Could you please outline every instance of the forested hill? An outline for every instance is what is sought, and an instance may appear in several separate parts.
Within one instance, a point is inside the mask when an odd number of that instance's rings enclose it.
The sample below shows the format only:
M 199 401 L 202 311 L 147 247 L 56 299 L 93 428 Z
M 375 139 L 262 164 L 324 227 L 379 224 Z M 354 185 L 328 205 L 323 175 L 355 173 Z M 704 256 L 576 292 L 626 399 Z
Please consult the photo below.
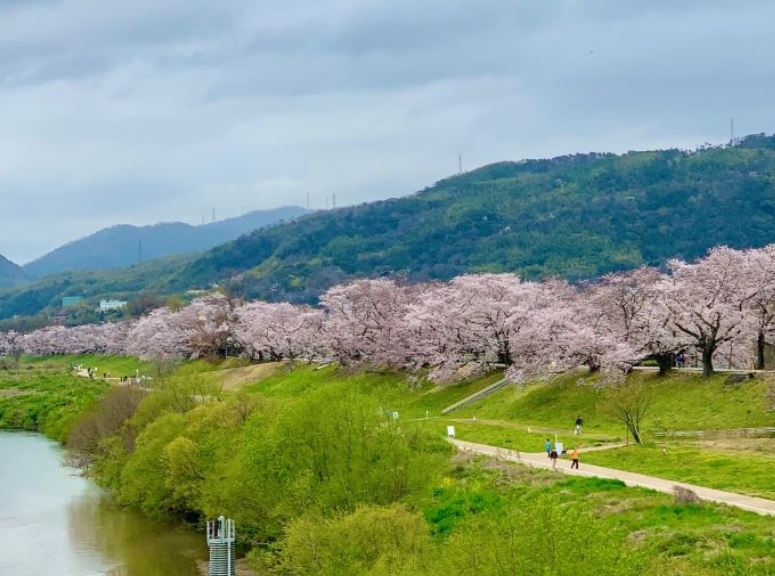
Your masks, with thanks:
M 577 280 L 643 264 L 659 265 L 670 257 L 695 258 L 717 243 L 738 247 L 758 246 L 775 241 L 775 136 L 748 136 L 735 147 L 708 148 L 693 152 L 674 150 L 612 154 L 584 154 L 547 159 L 493 164 L 443 181 L 409 197 L 360 205 L 312 215 L 285 225 L 262 230 L 216 248 L 190 263 L 164 284 L 167 289 L 184 289 L 235 276 L 234 287 L 250 296 L 312 300 L 320 290 L 347 277 L 405 273 L 411 280 L 444 279 L 468 271 L 515 271 L 531 278 L 558 275 Z
M 62 246 L 24 266 L 26 274 L 38 277 L 68 271 L 109 269 L 130 266 L 146 260 L 167 256 L 202 251 L 234 239 L 245 233 L 285 220 L 290 220 L 307 212 L 303 207 L 287 206 L 274 209 L 254 211 L 238 217 L 195 226 L 180 222 L 163 223 L 147 226 L 120 225 L 106 228 L 88 236 Z
M 1 255 L 0 256 L 0 288 L 11 288 L 23 285 L 29 281 L 24 272 L 19 266 Z
M 775 137 L 750 136 L 734 147 L 710 148 L 694 152 L 674 150 L 612 154 L 589 154 L 494 164 L 444 180 L 412 196 L 311 214 L 251 233 L 195 257 L 170 258 L 124 269 L 57 274 L 16 290 L 0 290 L 0 319 L 33 315 L 58 308 L 64 295 L 81 295 L 95 306 L 101 296 L 132 300 L 140 293 L 160 295 L 178 293 L 231 279 L 233 293 L 275 300 L 313 302 L 321 291 L 333 284 L 355 276 L 404 275 L 413 280 L 446 279 L 463 272 L 514 271 L 531 278 L 559 275 L 575 280 L 643 264 L 659 265 L 672 256 L 693 259 L 718 243 L 740 248 L 775 243 Z

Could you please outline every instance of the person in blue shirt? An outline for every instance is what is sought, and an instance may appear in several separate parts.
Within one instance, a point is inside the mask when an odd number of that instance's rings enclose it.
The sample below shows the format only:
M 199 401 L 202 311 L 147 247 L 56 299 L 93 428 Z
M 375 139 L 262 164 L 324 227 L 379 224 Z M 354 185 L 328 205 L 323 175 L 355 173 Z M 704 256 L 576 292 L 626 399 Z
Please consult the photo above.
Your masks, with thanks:
M 548 458 L 550 456 L 552 449 L 552 444 L 550 439 L 548 438 L 547 437 L 545 444 L 545 450 L 547 454 Z

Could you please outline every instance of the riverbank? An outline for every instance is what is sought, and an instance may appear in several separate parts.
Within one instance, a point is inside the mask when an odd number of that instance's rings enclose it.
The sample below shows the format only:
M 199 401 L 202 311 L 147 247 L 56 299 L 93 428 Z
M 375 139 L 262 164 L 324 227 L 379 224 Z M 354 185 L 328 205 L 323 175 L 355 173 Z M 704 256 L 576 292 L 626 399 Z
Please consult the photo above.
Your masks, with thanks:
M 153 391 L 114 386 L 73 421 L 72 435 L 88 453 L 91 473 L 121 504 L 154 516 L 202 518 L 224 514 L 235 519 L 242 546 L 255 546 L 239 565 L 263 576 L 321 574 L 330 576 L 479 574 L 497 571 L 507 555 L 517 573 L 536 573 L 549 559 L 561 570 L 572 570 L 580 576 L 611 576 L 657 573 L 663 575 L 769 575 L 775 567 L 771 520 L 712 504 L 685 504 L 671 497 L 599 479 L 570 478 L 490 460 L 456 455 L 442 437 L 450 420 L 436 417 L 441 409 L 499 379 L 499 373 L 441 388 L 394 373 L 297 366 L 292 370 L 185 363 L 153 379 Z M 587 406 L 585 434 L 616 442 L 616 422 L 597 407 L 600 388 L 583 379 L 507 390 L 465 409 L 466 423 L 456 423 L 462 436 L 479 433 L 533 447 L 565 414 Z M 745 388 L 714 388 L 706 402 L 719 406 L 725 396 L 745 401 L 751 411 L 757 383 Z M 692 407 L 666 406 L 660 413 L 660 429 L 692 420 Z M 665 396 L 695 385 L 680 378 L 658 384 Z M 594 572 L 567 562 L 582 548 L 589 566 L 605 567 Z M 735 409 L 717 422 L 745 420 L 744 410 Z M 542 534 L 556 546 L 548 550 L 534 535 Z M 536 418 L 526 424 L 514 417 L 525 414 Z M 492 417 L 471 419 L 478 412 Z

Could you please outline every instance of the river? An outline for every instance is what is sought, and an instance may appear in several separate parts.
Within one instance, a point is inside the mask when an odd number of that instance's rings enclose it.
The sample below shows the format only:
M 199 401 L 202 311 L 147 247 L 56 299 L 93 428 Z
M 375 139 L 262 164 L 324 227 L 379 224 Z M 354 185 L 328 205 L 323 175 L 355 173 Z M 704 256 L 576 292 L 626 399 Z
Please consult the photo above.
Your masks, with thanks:
M 77 471 L 64 465 L 64 451 L 55 443 L 37 434 L 0 431 L 0 574 L 18 576 L 191 576 L 197 574 L 196 561 L 207 557 L 203 534 L 179 525 L 155 521 L 137 512 L 125 510 L 113 504 L 108 496 L 92 482 L 78 475 Z

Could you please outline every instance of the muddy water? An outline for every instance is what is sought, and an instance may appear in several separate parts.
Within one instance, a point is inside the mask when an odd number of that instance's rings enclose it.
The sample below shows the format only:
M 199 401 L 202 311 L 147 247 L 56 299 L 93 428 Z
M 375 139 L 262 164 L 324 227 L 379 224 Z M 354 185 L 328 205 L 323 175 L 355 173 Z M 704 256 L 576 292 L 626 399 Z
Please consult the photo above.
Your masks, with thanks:
M 141 514 L 119 508 L 95 485 L 64 464 L 62 450 L 54 443 L 39 435 L 0 431 L 0 574 L 18 576 L 80 576 L 103 575 L 128 576 L 192 576 L 196 574 L 196 562 L 208 556 L 202 535 L 177 524 L 168 524 L 150 519 Z

